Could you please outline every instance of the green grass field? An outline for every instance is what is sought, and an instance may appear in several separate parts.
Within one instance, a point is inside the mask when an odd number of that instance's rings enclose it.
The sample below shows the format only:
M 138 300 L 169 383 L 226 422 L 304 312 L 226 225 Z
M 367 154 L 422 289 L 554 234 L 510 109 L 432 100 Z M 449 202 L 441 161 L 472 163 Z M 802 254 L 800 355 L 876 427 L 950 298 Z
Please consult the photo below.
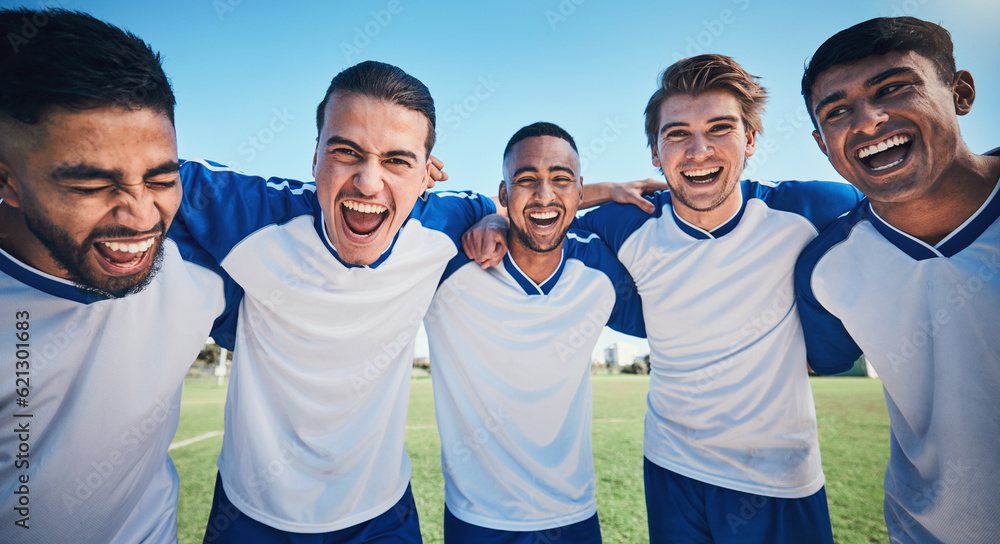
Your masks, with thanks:
M 882 517 L 882 480 L 888 453 L 888 421 L 880 381 L 874 378 L 812 378 L 817 409 L 820 442 L 835 539 L 840 544 L 887 542 L 887 537 Z M 604 543 L 639 543 L 648 541 L 642 479 L 642 434 L 648 376 L 618 375 L 597 376 L 593 384 L 594 404 L 593 447 L 597 477 L 597 498 Z M 406 440 L 413 467 L 412 484 L 419 512 L 424 540 L 427 544 L 442 542 L 443 486 L 430 378 L 417 378 L 412 383 Z M 180 475 L 179 543 L 201 543 L 211 502 L 216 472 L 215 464 L 223 437 L 216 435 L 170 451 Z M 222 430 L 225 388 L 217 386 L 214 380 L 190 380 L 185 384 L 180 423 L 174 443 Z

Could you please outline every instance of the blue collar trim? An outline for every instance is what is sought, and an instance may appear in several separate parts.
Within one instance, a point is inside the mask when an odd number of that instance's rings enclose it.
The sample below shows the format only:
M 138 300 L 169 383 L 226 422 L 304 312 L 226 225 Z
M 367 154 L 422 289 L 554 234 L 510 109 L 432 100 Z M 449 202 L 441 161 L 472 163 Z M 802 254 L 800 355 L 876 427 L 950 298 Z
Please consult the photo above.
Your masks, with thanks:
M 688 222 L 676 214 L 671 198 L 670 210 L 676 224 L 683 232 L 696 239 L 702 240 L 711 239 L 717 239 L 729 233 L 737 227 L 744 213 L 748 199 L 750 184 L 749 180 L 742 180 L 740 183 L 741 205 L 738 211 L 729 219 L 709 232 Z
M 88 304 L 109 299 L 104 293 L 52 276 L 28 266 L 17 260 L 4 251 L 0 249 L 0 270 L 24 284 L 53 296 L 84 304 Z
M 557 283 L 563 271 L 566 260 L 566 243 L 564 242 L 562 250 L 561 260 L 557 268 L 552 275 L 540 284 L 537 284 L 520 269 L 510 256 L 509 252 L 505 255 L 503 260 L 504 268 L 519 285 L 526 294 L 531 295 L 547 295 Z
M 989 197 L 977 211 L 961 225 L 936 245 L 932 246 L 894 227 L 881 218 L 872 208 L 870 202 L 866 202 L 865 212 L 867 217 L 874 227 L 890 242 L 912 258 L 918 261 L 938 257 L 950 258 L 959 253 L 973 243 L 1000 217 L 1000 198 L 998 194 L 1000 190 L 1000 183 L 997 183 Z
M 409 220 L 409 218 L 406 220 L 394 236 L 389 246 L 380 256 L 376 261 L 369 265 L 358 265 L 348 263 L 341 259 L 337 251 L 332 244 L 325 228 L 323 213 L 320 209 L 315 215 L 314 226 L 319 237 L 330 252 L 341 264 L 348 268 L 376 268 L 382 263 L 389 258 L 401 231 Z

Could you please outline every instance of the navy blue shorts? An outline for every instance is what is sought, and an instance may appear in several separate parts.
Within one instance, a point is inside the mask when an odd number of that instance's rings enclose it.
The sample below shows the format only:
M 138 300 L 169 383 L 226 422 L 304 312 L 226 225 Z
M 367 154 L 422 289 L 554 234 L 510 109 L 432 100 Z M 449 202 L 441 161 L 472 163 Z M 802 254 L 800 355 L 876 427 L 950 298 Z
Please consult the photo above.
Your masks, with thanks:
M 365 544 L 369 543 L 388 544 L 422 544 L 418 517 L 410 486 L 398 502 L 386 512 L 368 521 L 340 530 L 323 533 L 296 533 L 283 531 L 259 522 L 240 512 L 227 498 L 221 482 L 221 478 L 217 475 L 213 502 L 204 539 L 204 544 Z
M 648 522 L 651 544 L 817 544 L 834 544 L 825 488 L 808 497 L 796 499 L 785 499 L 752 494 L 715 486 L 677 474 L 644 459 L 644 475 Z
M 452 544 L 602 544 L 598 514 L 580 522 L 556 528 L 534 531 L 509 531 L 486 528 L 467 523 L 457 518 L 445 507 L 444 523 L 445 543 Z

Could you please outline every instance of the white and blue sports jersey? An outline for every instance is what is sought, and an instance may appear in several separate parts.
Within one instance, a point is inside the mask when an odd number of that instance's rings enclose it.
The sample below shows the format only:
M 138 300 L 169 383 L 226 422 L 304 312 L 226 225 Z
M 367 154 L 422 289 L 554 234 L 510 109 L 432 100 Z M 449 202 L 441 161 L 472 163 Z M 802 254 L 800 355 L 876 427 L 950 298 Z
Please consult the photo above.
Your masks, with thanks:
M 409 483 L 410 463 L 403 444 L 415 336 L 448 261 L 458 253 L 461 233 L 496 208 L 488 198 L 465 192 L 424 193 L 382 257 L 369 267 L 342 263 L 328 238 L 314 184 L 249 176 L 209 163 L 191 161 L 180 165 L 186 196 L 181 208 L 199 212 L 185 214 L 191 232 L 246 291 L 237 326 L 237 342 L 225 411 L 225 435 L 218 465 L 226 495 L 244 514 L 275 528 L 290 532 L 313 533 L 335 531 L 375 518 L 397 503 Z
M 807 371 L 805 347 L 794 300 L 793 271 L 797 256 L 820 230 L 859 201 L 859 193 L 847 184 L 828 182 L 768 182 L 741 181 L 742 206 L 734 216 L 709 233 L 683 220 L 672 210 L 669 191 L 649 196 L 657 210 L 651 215 L 632 205 L 608 204 L 579 218 L 580 227 L 597 233 L 613 248 L 634 279 L 641 296 L 650 350 L 651 374 L 643 453 L 653 463 L 692 479 L 743 492 L 783 498 L 802 498 L 817 492 L 824 483 L 817 437 L 815 411 Z
M 890 456 L 885 476 L 885 518 L 892 543 L 963 542 L 973 544 L 996 543 L 1000 535 L 1000 396 L 1000 195 L 1000 183 L 976 214 L 933 247 L 892 227 L 874 212 L 867 200 L 832 225 L 805 250 L 796 268 L 796 286 L 810 364 L 817 372 L 834 373 L 848 369 L 862 350 L 882 380 L 890 421 Z
M 441 435 L 446 507 L 458 519 L 477 526 L 512 531 L 537 531 L 585 521 L 597 512 L 594 496 L 595 479 L 591 447 L 591 395 L 590 372 L 592 351 L 605 324 L 630 335 L 644 336 L 640 301 L 631 278 L 609 249 L 595 234 L 572 230 L 566 235 L 561 262 L 553 275 L 538 285 L 522 272 L 508 254 L 501 265 L 484 270 L 461 254 L 451 261 L 424 322 L 428 334 L 438 430 Z
M 211 333 L 221 342 L 232 338 L 232 325 L 239 292 L 207 256 L 183 242 L 183 234 L 172 229 L 164 242 L 161 268 L 141 292 L 121 298 L 111 298 L 32 268 L 0 250 L 0 329 L 7 376 L 0 383 L 0 418 L 5 424 L 0 443 L 0 541 L 26 543 L 177 543 L 178 476 L 167 452 L 178 423 L 182 380 Z

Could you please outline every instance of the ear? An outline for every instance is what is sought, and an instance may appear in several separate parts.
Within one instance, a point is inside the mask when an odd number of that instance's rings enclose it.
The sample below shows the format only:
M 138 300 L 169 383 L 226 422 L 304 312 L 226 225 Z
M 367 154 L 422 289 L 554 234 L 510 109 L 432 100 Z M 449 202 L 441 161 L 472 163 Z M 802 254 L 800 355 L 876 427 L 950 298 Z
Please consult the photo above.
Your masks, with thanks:
M 431 172 L 432 164 L 428 157 L 425 164 L 425 168 L 421 182 L 420 194 L 423 194 L 431 185 Z
M 754 129 L 750 129 L 746 131 L 746 136 L 747 142 L 745 148 L 745 156 L 749 158 L 755 153 L 755 142 L 757 133 Z
M 813 130 L 812 134 L 815 140 L 821 151 L 825 156 L 829 157 L 827 149 L 821 134 L 818 130 Z
M 965 70 L 961 70 L 956 73 L 952 86 L 953 95 L 955 106 L 956 114 L 960 116 L 965 115 L 970 111 L 975 98 L 975 90 L 974 81 L 971 73 Z
M 317 138 L 316 142 L 316 147 L 314 151 L 314 155 L 312 161 L 312 175 L 315 180 L 317 172 L 317 167 L 319 148 L 319 139 Z
M 658 155 L 658 149 L 655 146 L 651 148 L 652 166 L 659 168 L 662 167 L 660 159 Z
M 577 183 L 579 192 L 579 199 L 578 206 L 584 202 L 584 191 L 583 187 L 584 183 L 584 179 L 583 176 L 580 176 Z
M 506 182 L 502 179 L 499 184 L 498 193 L 498 199 L 501 205 L 506 208 L 508 206 L 507 197 L 507 193 Z
M 0 199 L 3 203 L 16 208 L 20 208 L 20 198 L 19 194 L 20 190 L 20 184 L 7 164 L 0 161 Z

